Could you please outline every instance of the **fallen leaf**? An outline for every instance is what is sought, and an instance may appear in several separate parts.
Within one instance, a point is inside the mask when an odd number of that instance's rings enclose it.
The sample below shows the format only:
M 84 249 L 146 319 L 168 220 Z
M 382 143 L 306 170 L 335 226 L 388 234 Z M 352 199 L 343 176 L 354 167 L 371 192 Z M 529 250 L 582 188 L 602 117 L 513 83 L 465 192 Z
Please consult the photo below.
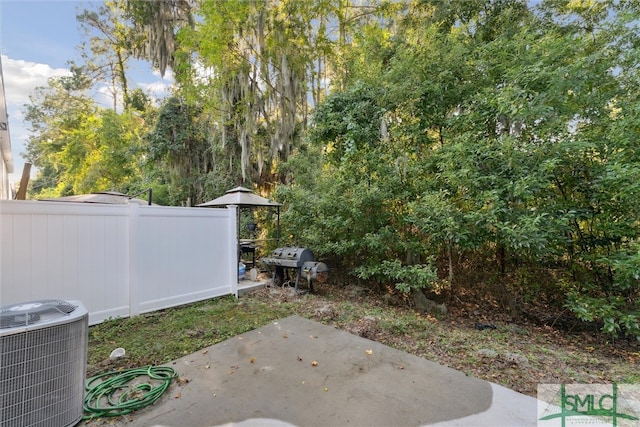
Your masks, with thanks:
M 316 366 L 318 365 L 318 362 L 314 360 L 314 361 L 311 362 L 311 365 L 315 367 Z
M 210 366 L 208 363 L 206 366 L 205 364 L 205 369 L 209 369 L 210 367 Z
M 252 357 L 250 359 L 250 363 L 254 363 L 255 359 L 256 358 Z
M 301 356 L 298 355 L 297 358 L 298 361 L 302 361 L 303 360 Z
M 190 381 L 186 378 L 182 377 L 178 377 L 178 379 L 177 380 L 179 385 L 182 386 L 188 383 Z
M 174 397 L 176 399 L 182 398 L 181 397 L 181 393 L 177 393 Z
M 206 349 L 202 351 L 202 354 L 207 354 L 208 353 L 208 349 L 207 351 Z
M 324 392 L 328 392 L 328 388 L 326 386 L 324 389 Z
M 367 349 L 366 351 L 365 349 L 365 354 L 370 355 L 374 354 L 373 353 L 373 350 L 369 349 Z
M 289 335 L 285 334 L 284 333 L 283 338 L 287 339 L 285 338 L 288 338 L 288 336 Z

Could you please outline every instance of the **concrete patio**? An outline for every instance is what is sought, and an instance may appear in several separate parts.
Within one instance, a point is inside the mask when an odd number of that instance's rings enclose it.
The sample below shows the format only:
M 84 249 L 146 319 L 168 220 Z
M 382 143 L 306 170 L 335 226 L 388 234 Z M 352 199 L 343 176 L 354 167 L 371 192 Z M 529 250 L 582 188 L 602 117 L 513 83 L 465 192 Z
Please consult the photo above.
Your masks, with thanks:
M 178 359 L 171 364 L 183 380 L 173 382 L 168 391 L 152 406 L 119 418 L 89 421 L 83 425 L 203 427 L 208 426 L 389 426 L 534 426 L 537 421 L 537 400 L 533 398 L 383 345 L 301 317 L 292 316 Z

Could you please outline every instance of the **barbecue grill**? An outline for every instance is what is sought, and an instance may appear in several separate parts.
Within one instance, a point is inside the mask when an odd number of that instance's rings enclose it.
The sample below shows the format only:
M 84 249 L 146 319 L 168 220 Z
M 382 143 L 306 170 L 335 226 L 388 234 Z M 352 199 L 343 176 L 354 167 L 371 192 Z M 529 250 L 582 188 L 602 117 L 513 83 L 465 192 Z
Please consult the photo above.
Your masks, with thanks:
M 299 282 L 301 276 L 307 279 L 309 287 L 308 291 L 313 293 L 313 280 L 321 282 L 325 280 L 328 273 L 328 267 L 324 263 L 315 261 L 313 254 L 310 249 L 301 247 L 281 247 L 274 250 L 269 257 L 262 258 L 262 263 L 267 266 L 273 267 L 273 278 L 272 280 L 274 285 L 281 285 L 290 280 L 289 275 L 290 270 L 296 270 L 295 286 L 295 290 L 299 292 Z

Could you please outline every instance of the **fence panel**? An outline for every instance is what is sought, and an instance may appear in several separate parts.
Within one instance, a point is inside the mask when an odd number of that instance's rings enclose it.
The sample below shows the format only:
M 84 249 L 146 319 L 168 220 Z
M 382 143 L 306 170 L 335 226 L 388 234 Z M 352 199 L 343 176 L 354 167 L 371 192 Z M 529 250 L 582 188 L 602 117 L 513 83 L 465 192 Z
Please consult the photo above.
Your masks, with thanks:
M 134 287 L 140 294 L 131 298 L 138 300 L 139 312 L 146 312 L 218 296 L 237 293 L 237 267 L 230 269 L 237 263 L 234 210 L 226 209 L 150 207 L 133 208 L 139 210 L 139 214 L 134 216 L 137 220 L 137 247 L 133 257 L 136 261 L 137 269 L 135 276 L 139 286 Z
M 91 325 L 112 317 L 128 316 L 213 297 L 237 293 L 237 277 L 235 209 L 184 208 L 131 205 L 109 205 L 3 200 L 0 204 L 0 305 L 51 298 L 81 301 L 89 312 Z

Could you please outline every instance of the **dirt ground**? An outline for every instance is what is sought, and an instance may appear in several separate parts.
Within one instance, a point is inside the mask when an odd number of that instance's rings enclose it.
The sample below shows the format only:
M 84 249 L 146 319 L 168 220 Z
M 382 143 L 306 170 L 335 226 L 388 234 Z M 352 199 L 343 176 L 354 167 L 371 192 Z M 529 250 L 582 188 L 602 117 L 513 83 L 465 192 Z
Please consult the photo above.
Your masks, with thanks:
M 297 294 L 291 288 L 270 287 L 253 291 L 241 298 L 257 299 L 269 305 L 288 308 L 294 313 L 413 354 L 534 397 L 539 384 L 556 383 L 640 383 L 637 364 L 640 359 L 640 346 L 637 341 L 625 340 L 610 341 L 592 328 L 566 321 L 560 312 L 543 320 L 536 315 L 516 316 L 504 314 L 500 307 L 476 297 L 450 299 L 445 304 L 446 309 L 435 305 L 432 313 L 420 312 L 397 295 L 375 293 L 357 286 L 338 287 L 323 284 L 316 285 L 314 294 Z M 536 307 L 530 307 L 530 312 L 535 312 Z

